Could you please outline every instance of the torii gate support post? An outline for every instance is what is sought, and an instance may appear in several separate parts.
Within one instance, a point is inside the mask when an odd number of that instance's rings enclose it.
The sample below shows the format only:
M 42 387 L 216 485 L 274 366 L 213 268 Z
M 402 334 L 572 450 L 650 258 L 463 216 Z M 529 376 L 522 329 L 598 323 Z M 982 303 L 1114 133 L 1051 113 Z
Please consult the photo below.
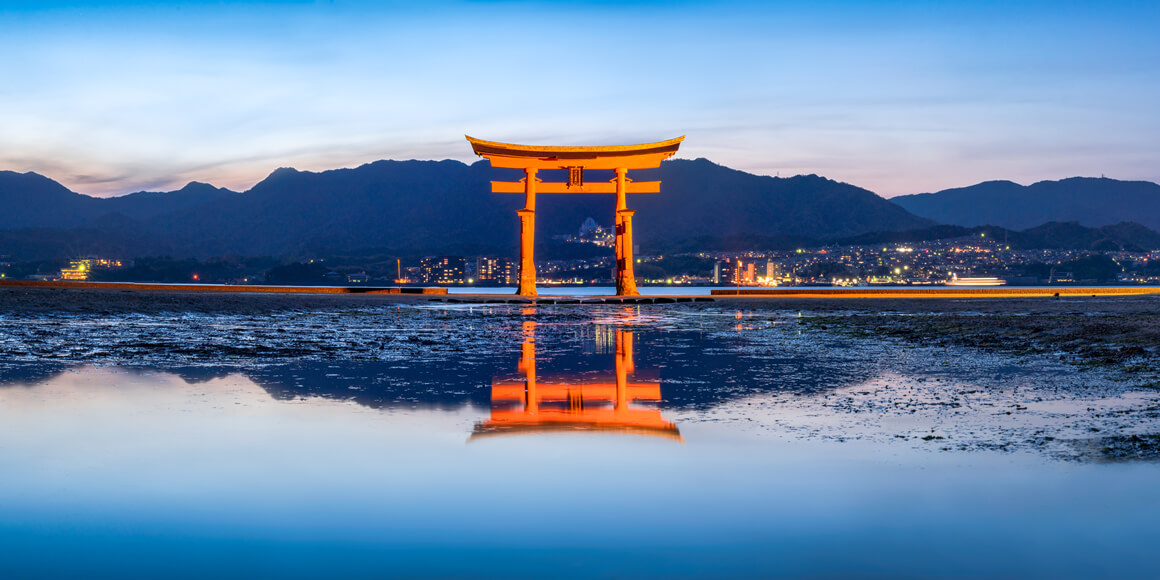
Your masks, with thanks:
M 616 168 L 616 175 L 615 246 L 617 296 L 640 296 L 635 282 L 633 247 L 631 221 L 634 211 L 627 209 L 627 168 Z
M 536 183 L 537 168 L 525 168 L 525 207 L 517 211 L 521 224 L 520 266 L 518 296 L 534 297 L 538 295 L 536 287 L 536 273 L 534 261 L 535 205 Z

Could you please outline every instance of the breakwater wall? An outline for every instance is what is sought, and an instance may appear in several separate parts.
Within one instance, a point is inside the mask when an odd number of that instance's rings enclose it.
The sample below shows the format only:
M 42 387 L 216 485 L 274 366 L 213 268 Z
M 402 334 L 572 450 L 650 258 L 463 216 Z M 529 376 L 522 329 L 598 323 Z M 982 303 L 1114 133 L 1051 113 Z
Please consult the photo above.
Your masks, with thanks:
M 418 295 L 447 295 L 447 288 L 389 287 L 351 287 L 317 286 L 245 285 L 139 283 L 115 282 L 48 281 L 0 280 L 0 288 L 46 288 L 145 291 L 244 293 L 332 294 L 395 294 Z
M 1066 296 L 1086 297 L 1103 296 L 1126 296 L 1160 294 L 1160 286 L 1124 287 L 968 287 L 938 286 L 936 287 L 878 288 L 815 288 L 811 287 L 718 289 L 711 290 L 711 296 L 731 296 L 761 298 L 959 298 L 1045 297 Z

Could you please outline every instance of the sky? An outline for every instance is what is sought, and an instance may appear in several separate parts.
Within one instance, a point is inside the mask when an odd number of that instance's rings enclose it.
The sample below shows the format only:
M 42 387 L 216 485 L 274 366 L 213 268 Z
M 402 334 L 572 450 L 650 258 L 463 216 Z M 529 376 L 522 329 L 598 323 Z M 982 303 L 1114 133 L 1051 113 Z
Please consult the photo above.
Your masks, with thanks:
M 540 145 L 601 145 L 652 142 L 687 134 L 678 158 L 704 157 L 723 165 L 762 175 L 816 174 L 857 185 L 888 197 L 1007 179 L 1023 184 L 1082 175 L 1160 182 L 1160 2 L 679 1 L 389 1 L 207 2 L 0 0 L 0 169 L 42 173 L 81 193 L 106 197 L 144 190 L 172 190 L 194 180 L 245 191 L 278 167 L 318 170 L 352 167 L 380 159 L 475 159 L 463 137 Z

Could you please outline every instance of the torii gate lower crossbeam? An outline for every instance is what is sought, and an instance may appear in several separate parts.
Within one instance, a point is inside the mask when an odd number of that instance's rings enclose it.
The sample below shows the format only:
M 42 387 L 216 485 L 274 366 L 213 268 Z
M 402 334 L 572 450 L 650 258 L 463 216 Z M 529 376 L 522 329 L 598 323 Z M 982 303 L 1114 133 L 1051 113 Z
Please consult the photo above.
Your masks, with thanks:
M 627 193 L 659 193 L 660 182 L 633 182 L 626 176 L 629 169 L 657 168 L 662 161 L 674 155 L 684 137 L 648 144 L 616 146 L 572 147 L 518 145 L 480 140 L 466 136 L 476 154 L 488 159 L 494 167 L 524 169 L 526 178 L 518 182 L 491 182 L 493 193 L 508 193 L 525 192 L 525 207 L 517 211 L 521 225 L 521 256 L 518 295 L 523 296 L 536 296 L 536 274 L 534 262 L 535 207 L 537 191 L 545 193 L 616 193 L 616 201 L 614 218 L 617 296 L 639 296 L 634 274 L 632 219 L 635 212 L 627 208 Z M 584 169 L 614 170 L 615 178 L 609 183 L 585 184 L 583 178 Z M 539 169 L 563 169 L 568 171 L 568 181 L 564 183 L 543 183 L 536 176 Z

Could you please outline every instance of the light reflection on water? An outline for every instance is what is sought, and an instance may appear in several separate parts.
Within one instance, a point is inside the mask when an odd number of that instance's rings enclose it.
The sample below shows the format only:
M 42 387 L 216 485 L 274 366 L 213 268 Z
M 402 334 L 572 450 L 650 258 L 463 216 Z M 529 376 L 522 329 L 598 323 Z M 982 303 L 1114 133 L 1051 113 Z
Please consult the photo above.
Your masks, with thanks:
M 535 320 L 523 322 L 524 334 L 518 368 L 520 376 L 512 378 L 494 377 L 491 386 L 491 414 L 488 420 L 476 424 L 472 438 L 506 434 L 518 434 L 587 431 L 642 434 L 682 440 L 675 424 L 663 418 L 659 409 L 633 406 L 639 402 L 658 403 L 662 400 L 659 373 L 637 373 L 634 362 L 633 335 L 631 331 L 616 330 L 598 333 L 597 344 L 607 346 L 607 334 L 612 334 L 615 355 L 613 372 L 569 375 L 538 375 L 535 350 Z
M 266 575 L 543 576 L 799 576 L 1151 577 L 1160 504 L 1154 493 L 1158 465 L 1063 462 L 1032 451 L 938 452 L 864 420 L 877 410 L 838 412 L 859 402 L 891 400 L 859 394 L 899 389 L 907 401 L 946 396 L 909 376 L 886 373 L 834 345 L 794 343 L 792 333 L 771 334 L 778 320 L 745 319 L 741 332 L 733 332 L 734 313 L 721 313 L 718 328 L 657 331 L 671 321 L 629 309 L 602 310 L 590 325 L 519 311 L 515 340 L 484 352 L 452 353 L 426 361 L 373 363 L 330 359 L 223 371 L 155 372 L 83 365 L 0 388 L 0 539 L 6 546 L 0 569 L 5 576 L 108 573 L 143 576 Z M 835 425 L 849 438 L 800 437 L 794 429 L 818 429 Z M 899 415 L 925 429 L 945 416 L 922 410 Z M 375 382 L 394 371 L 404 382 Z

